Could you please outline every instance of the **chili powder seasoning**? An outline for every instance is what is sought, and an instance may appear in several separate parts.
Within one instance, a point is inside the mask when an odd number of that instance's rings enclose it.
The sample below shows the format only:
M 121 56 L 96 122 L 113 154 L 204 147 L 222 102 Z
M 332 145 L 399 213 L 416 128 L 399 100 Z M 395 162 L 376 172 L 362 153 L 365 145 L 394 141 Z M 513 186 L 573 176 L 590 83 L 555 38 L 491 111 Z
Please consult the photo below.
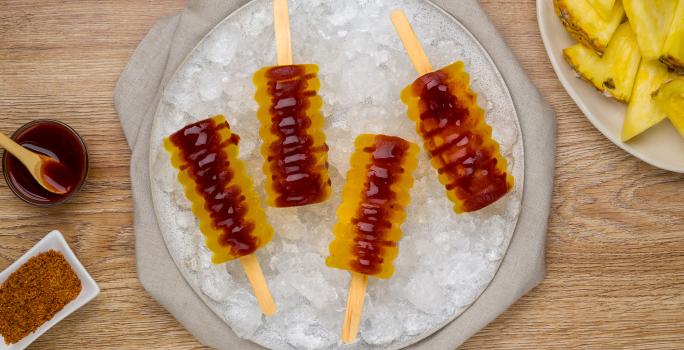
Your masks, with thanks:
M 80 280 L 62 254 L 51 249 L 30 259 L 16 271 L 12 273 L 0 287 L 0 333 L 8 345 L 19 341 L 48 321 L 66 305 L 73 300 L 80 294 L 82 287 Z

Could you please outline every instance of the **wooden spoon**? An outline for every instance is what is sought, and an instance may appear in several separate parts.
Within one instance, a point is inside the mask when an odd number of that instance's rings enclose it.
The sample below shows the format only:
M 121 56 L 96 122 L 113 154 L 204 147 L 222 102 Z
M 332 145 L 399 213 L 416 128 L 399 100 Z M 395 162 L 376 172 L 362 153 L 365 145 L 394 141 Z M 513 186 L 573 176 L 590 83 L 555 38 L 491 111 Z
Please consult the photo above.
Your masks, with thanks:
M 72 185 L 72 176 L 68 168 L 59 161 L 47 156 L 33 152 L 20 145 L 5 135 L 0 132 L 0 146 L 14 156 L 24 165 L 39 184 L 49 192 L 61 195 L 68 193 L 71 189 Z

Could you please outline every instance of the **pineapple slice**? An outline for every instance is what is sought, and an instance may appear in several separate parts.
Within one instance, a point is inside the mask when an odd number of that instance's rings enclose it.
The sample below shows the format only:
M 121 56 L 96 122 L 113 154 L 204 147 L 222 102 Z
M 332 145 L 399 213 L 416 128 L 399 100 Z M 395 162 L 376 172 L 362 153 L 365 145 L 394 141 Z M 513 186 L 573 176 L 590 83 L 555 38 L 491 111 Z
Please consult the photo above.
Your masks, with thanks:
M 684 73 L 684 0 L 679 0 L 679 1 L 670 30 L 670 31 L 665 43 L 661 60 L 663 62 L 673 69 L 679 70 Z
M 650 128 L 666 118 L 665 113 L 660 110 L 655 104 L 652 98 L 652 93 L 658 89 L 664 81 L 668 80 L 673 75 L 668 72 L 667 67 L 657 60 L 649 60 L 643 59 L 640 65 L 635 82 L 631 100 L 628 106 L 622 132 L 622 141 L 626 142 Z
M 608 20 L 610 19 L 610 14 L 615 4 L 616 0 L 587 0 L 592 7 L 600 14 L 603 19 Z
M 684 137 L 684 77 L 679 77 L 681 78 L 674 79 L 662 85 L 653 95 L 653 99 L 657 107 L 668 116 L 670 120 L 682 137 Z
M 580 42 L 602 53 L 606 48 L 615 31 L 622 21 L 624 14 L 624 9 L 620 1 L 618 0 L 610 12 L 608 19 L 604 19 L 591 5 L 587 0 L 554 0 L 554 5 L 555 11 L 566 29 L 570 34 Z
M 637 37 L 642 56 L 646 59 L 651 60 L 660 58 L 663 51 L 663 48 L 671 26 L 677 4 L 677 0 L 623 0 L 624 8 L 633 30 Z
M 577 44 L 565 49 L 563 53 L 566 60 L 581 77 L 591 83 L 599 90 L 612 96 L 619 101 L 629 102 L 633 86 L 641 58 L 637 42 L 629 24 L 623 23 L 616 31 L 606 49 L 605 54 L 601 57 L 591 49 L 581 44 Z

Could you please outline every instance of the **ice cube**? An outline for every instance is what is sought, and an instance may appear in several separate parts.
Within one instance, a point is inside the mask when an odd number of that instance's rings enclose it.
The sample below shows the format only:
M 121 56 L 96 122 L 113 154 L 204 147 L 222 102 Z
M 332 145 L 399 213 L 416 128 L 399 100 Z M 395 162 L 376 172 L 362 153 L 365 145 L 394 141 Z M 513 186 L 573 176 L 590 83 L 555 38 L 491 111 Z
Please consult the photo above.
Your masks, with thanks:
M 234 288 L 231 277 L 222 266 L 217 266 L 215 265 L 201 271 L 201 289 L 203 293 L 216 302 L 222 302 L 227 300 L 231 293 L 231 290 Z
M 298 349 L 309 349 L 307 350 L 321 349 L 331 345 L 336 341 L 337 334 L 331 332 L 327 329 L 321 326 L 318 320 L 315 310 L 305 305 L 303 305 L 291 311 L 287 330 L 286 334 L 288 343 Z
M 236 53 L 239 44 L 242 39 L 242 36 L 238 27 L 234 25 L 229 25 L 220 35 L 216 35 L 215 40 L 207 42 L 206 54 L 208 59 L 213 62 L 224 66 L 230 64 Z
M 198 71 L 193 77 L 195 80 L 195 86 L 199 94 L 201 100 L 200 102 L 212 101 L 220 97 L 223 90 L 223 79 L 227 76 L 221 66 L 214 64 L 207 64 Z
M 416 271 L 416 274 L 410 278 L 404 289 L 404 294 L 407 300 L 417 308 L 422 311 L 429 314 L 439 314 L 446 303 L 446 301 L 440 286 L 428 272 L 422 271 Z
M 230 298 L 232 302 L 229 303 L 225 316 L 231 323 L 233 331 L 239 336 L 243 338 L 249 338 L 261 326 L 263 315 L 253 295 L 244 289 L 239 289 L 234 291 Z
M 389 343 L 398 338 L 404 331 L 404 325 L 398 322 L 398 321 L 394 315 L 395 313 L 389 306 L 380 304 L 381 305 L 376 305 L 366 311 L 367 317 L 361 330 L 361 334 L 363 338 L 368 344 L 375 345 L 381 345 Z

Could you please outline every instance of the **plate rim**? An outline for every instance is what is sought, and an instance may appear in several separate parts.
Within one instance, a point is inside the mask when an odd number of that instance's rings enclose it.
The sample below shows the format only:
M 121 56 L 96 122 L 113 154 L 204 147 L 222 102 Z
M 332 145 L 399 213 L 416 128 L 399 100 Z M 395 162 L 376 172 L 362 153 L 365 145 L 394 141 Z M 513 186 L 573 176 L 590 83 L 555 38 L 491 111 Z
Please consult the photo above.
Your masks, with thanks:
M 548 5 L 552 11 L 551 0 L 536 0 L 536 12 L 537 22 L 544 47 L 547 55 L 555 73 L 563 88 L 582 112 L 586 119 L 606 138 L 612 143 L 631 155 L 644 162 L 652 166 L 668 171 L 678 173 L 684 173 L 684 167 L 680 167 L 672 164 L 666 163 L 651 159 L 640 150 L 624 142 L 618 137 L 609 132 L 607 128 L 590 110 L 585 102 L 571 85 L 566 76 L 562 74 L 560 64 L 566 64 L 558 62 L 555 56 L 550 43 L 551 39 L 547 27 L 543 24 L 544 16 L 548 16 Z M 556 17 L 554 12 L 552 18 Z

